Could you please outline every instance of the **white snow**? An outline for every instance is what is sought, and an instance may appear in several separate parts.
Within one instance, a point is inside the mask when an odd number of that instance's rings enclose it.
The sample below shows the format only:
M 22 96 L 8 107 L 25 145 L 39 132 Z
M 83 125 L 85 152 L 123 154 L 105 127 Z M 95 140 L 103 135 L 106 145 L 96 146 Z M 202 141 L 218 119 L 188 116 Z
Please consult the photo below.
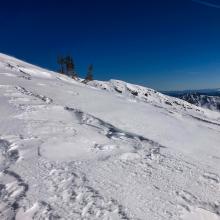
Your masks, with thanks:
M 29 209 L 25 211 L 21 208 L 22 209 L 19 209 L 16 215 L 16 216 L 15 220 L 30 220 L 34 218 L 34 214 L 38 211 L 39 207 L 37 203 L 33 205 L 34 206 Z
M 183 220 L 220 220 L 220 217 L 215 214 L 203 209 L 199 208 L 198 208 L 191 213 L 187 213 L 183 218 Z
M 0 219 L 114 219 L 187 220 L 204 218 L 209 219 L 219 219 L 220 209 L 220 113 L 198 107 L 181 100 L 164 95 L 151 89 L 117 80 L 110 80 L 109 82 L 93 81 L 87 85 L 63 75 L 40 68 L 0 53 Z

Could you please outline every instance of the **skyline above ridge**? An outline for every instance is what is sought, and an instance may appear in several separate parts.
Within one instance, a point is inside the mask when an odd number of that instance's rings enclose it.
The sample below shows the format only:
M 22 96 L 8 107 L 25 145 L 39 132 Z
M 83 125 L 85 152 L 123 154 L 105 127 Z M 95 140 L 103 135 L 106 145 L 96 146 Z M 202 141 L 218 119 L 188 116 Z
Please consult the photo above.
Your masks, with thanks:
M 4 53 L 37 65 L 56 71 L 58 67 L 56 62 L 57 56 L 71 54 L 75 61 L 77 71 L 81 77 L 85 76 L 89 63 L 94 64 L 94 78 L 99 80 L 118 79 L 160 90 L 174 90 L 220 88 L 220 82 L 220 6 L 217 1 L 211 0 L 169 0 L 165 2 L 161 0 L 133 1 L 97 0 L 91 1 L 86 0 L 76 1 L 29 1 L 22 0 L 18 2 L 2 2 L 0 10 L 0 16 L 2 23 L 0 39 L 0 52 Z

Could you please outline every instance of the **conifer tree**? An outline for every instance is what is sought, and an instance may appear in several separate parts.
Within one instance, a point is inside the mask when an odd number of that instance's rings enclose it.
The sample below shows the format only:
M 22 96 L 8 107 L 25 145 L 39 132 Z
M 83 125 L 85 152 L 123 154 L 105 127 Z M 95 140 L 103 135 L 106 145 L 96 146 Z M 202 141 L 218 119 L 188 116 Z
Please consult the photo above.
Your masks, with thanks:
M 71 56 L 66 56 L 65 61 L 66 67 L 67 75 L 71 76 L 73 72 L 74 68 L 73 60 L 72 60 Z
M 70 56 L 66 56 L 65 60 L 67 75 L 73 78 L 77 78 L 77 75 L 75 71 L 75 65 L 72 57 Z
M 88 67 L 88 70 L 87 75 L 85 79 L 85 82 L 88 82 L 93 80 L 93 66 L 91 63 Z
M 59 69 L 60 73 L 64 74 L 65 70 L 64 72 L 64 67 L 65 61 L 63 57 L 62 56 L 58 56 L 57 59 L 57 63 L 58 63 L 60 67 L 60 71 Z

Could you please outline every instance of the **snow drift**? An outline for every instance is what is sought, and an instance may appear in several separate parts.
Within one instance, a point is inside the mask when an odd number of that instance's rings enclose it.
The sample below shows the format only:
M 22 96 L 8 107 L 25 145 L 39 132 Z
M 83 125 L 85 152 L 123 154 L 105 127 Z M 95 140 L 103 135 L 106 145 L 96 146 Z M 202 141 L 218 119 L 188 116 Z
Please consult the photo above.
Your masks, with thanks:
M 1 111 L 0 120 L 0 219 L 7 219 L 145 219 L 157 220 L 172 219 L 188 219 L 204 217 L 208 218 L 219 219 L 220 212 L 220 113 L 198 107 L 176 98 L 169 97 L 151 89 L 117 80 L 110 80 L 109 82 L 93 81 L 87 85 L 59 74 L 35 66 L 5 55 L 0 54 L 0 106 Z

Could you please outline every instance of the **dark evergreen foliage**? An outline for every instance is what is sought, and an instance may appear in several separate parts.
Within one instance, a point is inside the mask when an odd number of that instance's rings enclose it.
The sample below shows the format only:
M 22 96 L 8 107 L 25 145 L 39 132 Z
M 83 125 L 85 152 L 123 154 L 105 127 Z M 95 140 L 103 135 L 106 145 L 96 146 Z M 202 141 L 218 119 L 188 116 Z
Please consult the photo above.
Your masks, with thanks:
M 93 66 L 91 63 L 88 67 L 88 70 L 87 75 L 85 79 L 85 82 L 88 82 L 93 80 Z

